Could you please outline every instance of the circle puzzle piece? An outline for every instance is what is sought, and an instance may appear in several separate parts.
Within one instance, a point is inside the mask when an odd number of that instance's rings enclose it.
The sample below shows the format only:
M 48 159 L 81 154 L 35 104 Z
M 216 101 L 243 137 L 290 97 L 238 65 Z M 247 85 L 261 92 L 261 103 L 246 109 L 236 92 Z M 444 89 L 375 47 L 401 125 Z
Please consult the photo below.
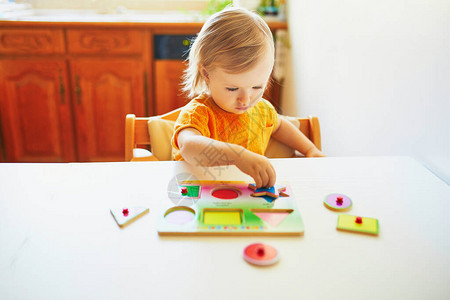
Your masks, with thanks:
M 352 205 L 352 200 L 347 196 L 342 194 L 334 193 L 335 194 L 330 194 L 326 196 L 324 201 L 324 205 L 328 208 L 335 211 L 344 211 L 350 209 Z
M 262 266 L 266 266 L 275 264 L 279 259 L 278 251 L 272 246 L 260 243 L 256 243 L 248 246 L 244 249 L 243 256 L 246 261 L 252 264 Z

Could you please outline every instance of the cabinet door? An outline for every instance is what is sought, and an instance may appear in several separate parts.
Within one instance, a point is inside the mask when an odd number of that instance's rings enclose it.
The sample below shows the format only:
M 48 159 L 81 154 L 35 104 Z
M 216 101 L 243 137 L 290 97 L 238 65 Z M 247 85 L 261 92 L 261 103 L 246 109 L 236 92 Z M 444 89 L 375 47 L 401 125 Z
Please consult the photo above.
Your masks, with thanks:
M 189 101 L 183 93 L 182 95 L 181 87 L 181 83 L 184 69 L 186 68 L 186 64 L 180 60 L 156 60 L 154 63 L 155 101 L 156 105 L 155 111 L 157 115 L 163 114 L 185 105 Z
M 78 155 L 79 161 L 124 161 L 125 118 L 126 114 L 132 113 L 138 116 L 145 116 L 145 72 L 144 63 L 137 59 L 126 58 L 120 59 L 82 58 L 71 61 L 71 69 L 74 107 Z
M 0 117 L 6 160 L 10 162 L 66 162 L 75 160 L 74 142 L 72 120 L 70 105 L 67 95 L 67 72 L 66 63 L 62 60 L 37 60 L 0 60 Z

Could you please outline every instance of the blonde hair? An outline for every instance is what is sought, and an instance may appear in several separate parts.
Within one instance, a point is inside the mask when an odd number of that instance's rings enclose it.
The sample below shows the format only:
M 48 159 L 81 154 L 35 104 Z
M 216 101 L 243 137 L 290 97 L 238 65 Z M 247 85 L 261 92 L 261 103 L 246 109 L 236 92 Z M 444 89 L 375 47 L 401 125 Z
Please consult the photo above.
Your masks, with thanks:
M 272 34 L 268 26 L 260 16 L 245 9 L 232 7 L 223 10 L 211 16 L 205 23 L 191 47 L 189 55 L 189 64 L 184 74 L 183 89 L 190 97 L 196 96 L 207 90 L 207 86 L 201 74 L 201 67 L 209 71 L 217 67 L 221 68 L 230 73 L 238 73 L 247 70 L 255 65 L 262 57 L 268 53 L 274 54 L 274 46 Z

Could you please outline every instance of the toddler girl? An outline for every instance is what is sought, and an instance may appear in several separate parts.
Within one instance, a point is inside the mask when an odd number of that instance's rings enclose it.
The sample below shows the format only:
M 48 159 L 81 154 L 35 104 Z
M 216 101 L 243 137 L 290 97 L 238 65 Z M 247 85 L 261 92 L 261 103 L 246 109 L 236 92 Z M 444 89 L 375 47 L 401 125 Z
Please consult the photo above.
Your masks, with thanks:
M 184 88 L 193 99 L 183 108 L 176 122 L 172 142 L 174 160 L 184 160 L 190 164 L 204 166 L 236 165 L 239 169 L 253 178 L 257 187 L 272 187 L 276 181 L 276 173 L 268 158 L 263 156 L 271 136 L 309 157 L 324 156 L 303 133 L 287 121 L 279 118 L 273 106 L 261 97 L 269 81 L 274 63 L 274 45 L 271 31 L 262 18 L 253 13 L 241 8 L 229 8 L 215 14 L 205 23 L 190 50 L 189 65 L 185 75 Z

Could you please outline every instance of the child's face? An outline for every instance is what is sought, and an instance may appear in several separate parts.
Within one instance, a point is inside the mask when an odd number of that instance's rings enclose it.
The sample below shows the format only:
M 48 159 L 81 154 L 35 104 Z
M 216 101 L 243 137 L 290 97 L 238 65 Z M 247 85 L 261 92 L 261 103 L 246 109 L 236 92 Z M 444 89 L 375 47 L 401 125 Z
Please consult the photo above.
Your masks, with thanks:
M 222 109 L 230 113 L 241 114 L 258 103 L 262 96 L 272 71 L 273 63 L 273 58 L 269 56 L 265 56 L 253 67 L 250 69 L 241 73 L 233 74 L 225 72 L 222 68 L 214 68 L 208 75 L 207 81 L 211 95 L 215 103 Z

